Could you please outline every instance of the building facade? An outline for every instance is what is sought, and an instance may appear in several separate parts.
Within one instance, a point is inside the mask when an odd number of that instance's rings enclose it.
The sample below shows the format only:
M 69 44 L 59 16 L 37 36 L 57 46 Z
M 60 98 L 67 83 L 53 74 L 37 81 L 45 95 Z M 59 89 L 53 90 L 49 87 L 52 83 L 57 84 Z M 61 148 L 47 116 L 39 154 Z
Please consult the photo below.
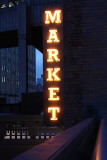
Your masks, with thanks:
M 94 117 L 99 119 L 107 117 L 107 59 L 107 19 L 107 0 L 86 0 L 88 1 L 82 0 L 64 0 L 64 31 L 63 29 L 64 37 L 64 105 L 65 123 L 66 127 L 76 123 L 87 117 Z
M 20 100 L 18 100 L 19 96 L 18 97 L 19 93 L 19 55 L 18 48 L 16 47 L 14 48 L 12 48 L 0 49 L 0 82 L 1 80 L 0 85 L 0 98 L 5 98 L 6 103 L 16 103 Z
M 2 103 L 10 104 L 14 103 L 18 103 L 20 101 L 19 92 L 20 81 L 19 80 L 19 51 L 18 47 L 16 47 L 12 48 L 0 49 L 0 83 L 0 98 Z M 35 78 L 36 80 L 35 73 L 36 75 L 35 68 L 35 48 L 32 46 L 28 46 L 28 92 L 34 92 L 36 91 Z
M 36 92 L 43 92 L 43 75 L 41 75 L 41 78 L 37 78 L 36 87 Z
M 35 69 L 36 65 L 35 62 L 36 64 L 36 61 L 35 56 L 36 58 L 35 53 L 35 48 L 32 46 L 28 46 L 28 93 L 35 92 L 36 92 L 36 83 L 35 85 L 36 79 L 36 67 Z

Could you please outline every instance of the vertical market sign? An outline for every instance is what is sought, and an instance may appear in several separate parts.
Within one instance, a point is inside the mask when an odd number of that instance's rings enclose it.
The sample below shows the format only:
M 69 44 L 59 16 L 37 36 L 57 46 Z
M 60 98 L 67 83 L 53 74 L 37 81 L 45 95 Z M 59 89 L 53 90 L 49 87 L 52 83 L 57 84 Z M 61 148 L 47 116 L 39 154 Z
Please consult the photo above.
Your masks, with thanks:
M 43 55 L 44 59 L 43 64 L 44 62 L 44 92 L 44 107 L 46 118 L 48 122 L 52 122 L 56 124 L 61 123 L 63 119 L 63 13 L 62 8 L 57 8 L 53 7 L 51 8 L 45 9 L 43 15 L 43 47 L 44 51 Z

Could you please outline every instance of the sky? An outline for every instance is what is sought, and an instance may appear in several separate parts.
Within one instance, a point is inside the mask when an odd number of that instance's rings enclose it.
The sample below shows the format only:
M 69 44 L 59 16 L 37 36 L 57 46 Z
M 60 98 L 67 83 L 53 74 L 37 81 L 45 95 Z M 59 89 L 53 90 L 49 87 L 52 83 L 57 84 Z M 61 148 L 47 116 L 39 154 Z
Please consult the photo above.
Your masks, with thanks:
M 43 55 L 37 48 L 36 51 L 36 79 L 41 77 L 41 76 L 43 73 Z

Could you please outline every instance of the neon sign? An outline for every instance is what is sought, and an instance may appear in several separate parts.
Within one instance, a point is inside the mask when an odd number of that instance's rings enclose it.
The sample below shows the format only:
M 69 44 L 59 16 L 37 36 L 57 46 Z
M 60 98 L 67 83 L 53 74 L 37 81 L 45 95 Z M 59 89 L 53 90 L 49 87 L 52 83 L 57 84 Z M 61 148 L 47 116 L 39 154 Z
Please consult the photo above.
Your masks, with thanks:
M 55 10 L 53 14 L 53 17 L 51 11 L 45 11 L 46 17 L 45 24 L 49 24 L 50 22 L 53 23 L 61 23 L 61 10 Z
M 49 119 L 54 120 L 58 120 L 57 116 L 55 115 L 58 113 L 60 113 L 60 108 L 58 107 L 48 107 L 48 113 L 51 113 L 52 111 L 52 118 Z
M 62 46 L 62 38 L 63 40 L 62 31 L 63 31 L 62 26 L 62 20 L 63 22 L 62 15 L 62 9 L 53 8 L 44 11 L 44 91 L 44 103 L 46 103 L 45 108 L 47 108 L 46 111 L 49 116 L 49 119 L 52 121 L 57 122 L 60 118 L 60 113 L 62 113 L 63 107 L 63 98 L 62 94 L 63 90 L 62 83 L 63 79 L 62 68 L 63 59 Z
M 61 79 L 62 78 L 58 77 L 57 72 L 60 71 L 60 68 L 47 68 L 48 74 L 47 82 L 48 81 L 60 81 Z
M 56 92 L 59 92 L 59 88 L 48 88 L 49 91 L 49 97 L 48 100 L 51 100 L 51 101 L 59 101 L 60 99 L 59 96 L 56 96 Z M 55 96 L 56 96 L 56 97 Z
M 59 62 L 60 60 L 58 57 L 59 52 L 58 51 L 57 49 L 47 49 L 48 55 L 47 63 L 48 62 L 55 62 L 53 61 Z
M 48 38 L 47 43 L 54 43 L 52 42 L 56 43 L 55 42 L 57 43 L 61 41 L 59 40 L 57 34 L 57 30 L 53 29 L 55 30 L 49 30 L 49 40 Z

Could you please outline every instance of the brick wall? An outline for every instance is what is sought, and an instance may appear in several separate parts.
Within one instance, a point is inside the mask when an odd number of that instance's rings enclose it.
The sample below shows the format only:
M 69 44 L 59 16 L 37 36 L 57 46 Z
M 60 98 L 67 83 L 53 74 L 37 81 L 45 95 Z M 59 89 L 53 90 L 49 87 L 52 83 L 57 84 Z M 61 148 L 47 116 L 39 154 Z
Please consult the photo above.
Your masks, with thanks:
M 107 108 L 106 110 L 107 102 L 107 1 L 105 0 L 64 0 L 64 102 L 65 126 L 67 127 L 72 125 L 89 116 L 93 116 L 99 118 L 106 117 L 107 113 Z

